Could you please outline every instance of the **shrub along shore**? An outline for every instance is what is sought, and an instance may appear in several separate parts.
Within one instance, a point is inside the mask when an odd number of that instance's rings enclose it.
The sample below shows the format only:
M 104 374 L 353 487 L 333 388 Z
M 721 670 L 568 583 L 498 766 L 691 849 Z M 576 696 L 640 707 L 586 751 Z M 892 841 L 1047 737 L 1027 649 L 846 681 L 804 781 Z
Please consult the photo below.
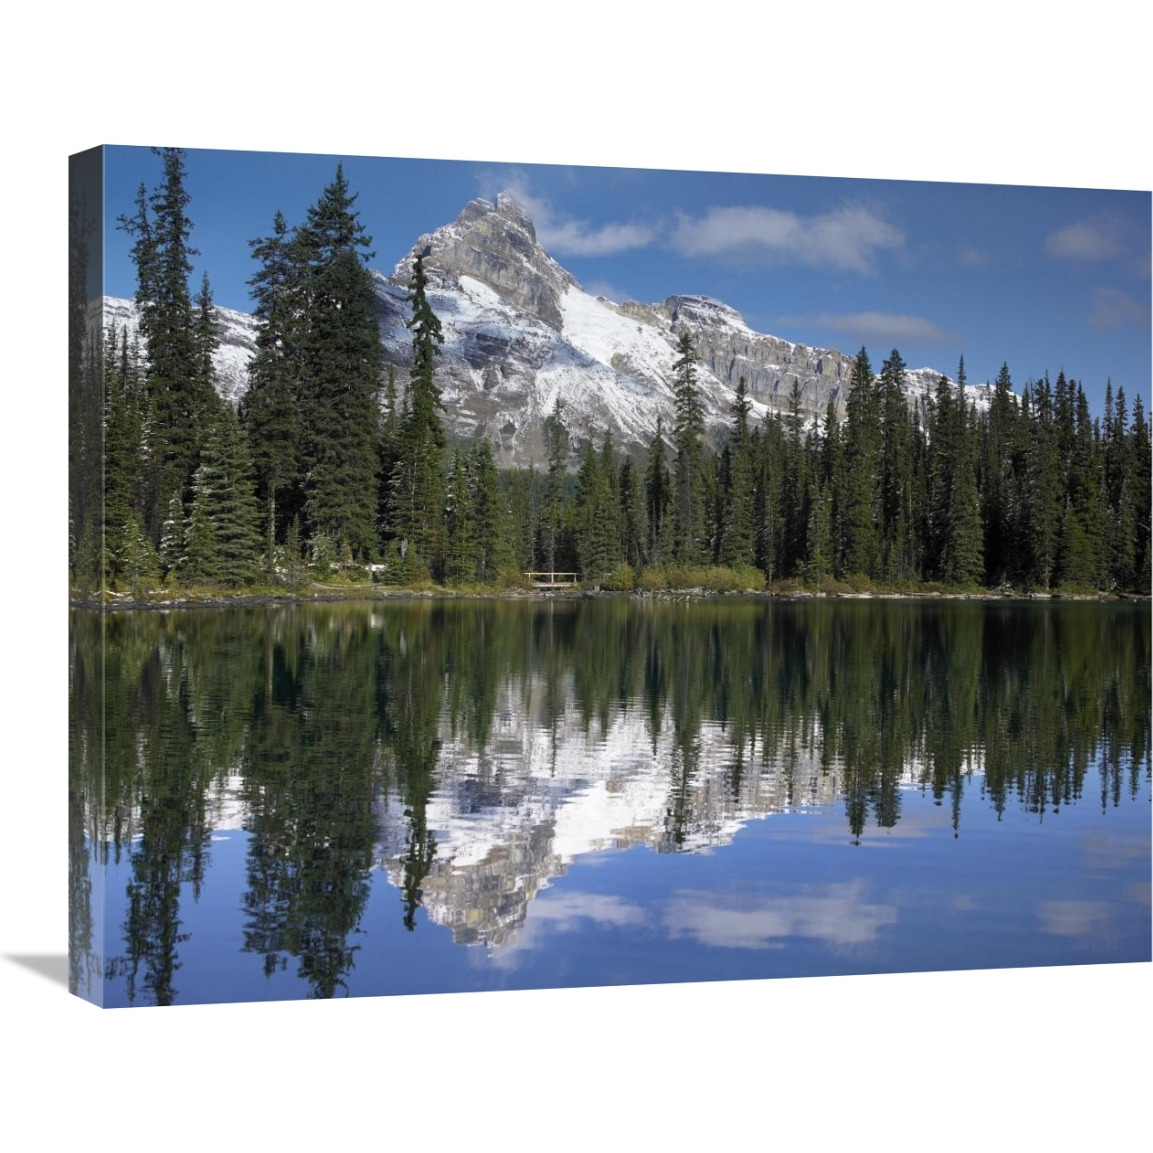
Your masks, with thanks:
M 1053 599 L 1090 601 L 1149 600 L 1149 594 L 1120 593 L 1075 586 L 1046 590 L 1005 585 L 996 588 L 928 582 L 880 583 L 861 576 L 807 583 L 793 578 L 769 584 L 759 570 L 750 566 L 673 566 L 635 571 L 622 564 L 601 581 L 575 581 L 567 586 L 542 587 L 523 574 L 508 571 L 494 584 L 440 585 L 430 581 L 390 584 L 376 578 L 369 570 L 354 568 L 327 574 L 307 572 L 297 581 L 278 580 L 237 588 L 206 585 L 161 585 L 87 593 L 73 587 L 69 601 L 73 607 L 107 609 L 169 609 L 174 608 L 248 606 L 277 603 L 424 598 L 455 599 L 470 598 L 555 599 L 627 595 L 655 599 L 705 597 L 737 595 L 785 599 L 827 598 L 832 599 L 894 598 L 901 599 Z

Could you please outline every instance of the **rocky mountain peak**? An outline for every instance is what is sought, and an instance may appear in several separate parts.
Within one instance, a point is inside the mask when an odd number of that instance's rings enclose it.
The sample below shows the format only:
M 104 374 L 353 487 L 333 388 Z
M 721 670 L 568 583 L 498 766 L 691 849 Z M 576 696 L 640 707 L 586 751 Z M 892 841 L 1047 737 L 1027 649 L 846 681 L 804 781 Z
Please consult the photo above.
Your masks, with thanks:
M 479 198 L 468 203 L 455 221 L 421 237 L 392 273 L 395 282 L 407 284 L 416 253 L 424 252 L 426 269 L 444 285 L 458 287 L 462 276 L 472 277 L 493 288 L 503 300 L 535 316 L 558 331 L 562 326 L 560 300 L 575 279 L 555 262 L 538 243 L 534 223 L 525 208 L 510 194 L 499 193 L 495 203 Z
M 693 337 L 707 433 L 718 446 L 731 428 L 734 391 L 743 377 L 756 421 L 770 411 L 787 412 L 795 385 L 807 420 L 823 419 L 829 405 L 843 414 L 854 358 L 835 350 L 809 347 L 752 330 L 737 309 L 704 295 L 672 295 L 657 303 L 611 302 L 588 294 L 541 246 L 529 211 L 511 195 L 502 192 L 494 202 L 478 198 L 465 205 L 455 220 L 419 238 L 390 276 L 374 273 L 384 356 L 403 388 L 411 362 L 408 290 L 415 254 L 424 253 L 430 303 L 442 323 L 445 341 L 436 371 L 444 402 L 446 428 L 453 440 L 488 439 L 501 466 L 526 466 L 547 459 L 546 420 L 561 401 L 574 464 L 583 439 L 598 444 L 609 431 L 617 448 L 641 456 L 651 443 L 660 417 L 672 429 L 678 337 L 687 332 Z M 256 324 L 253 318 L 217 309 L 223 343 L 215 356 L 219 389 L 235 402 L 246 385 L 246 367 L 255 345 Z M 922 406 L 938 380 L 938 373 L 925 368 L 906 373 L 909 403 Z M 130 301 L 105 301 L 105 319 L 135 330 L 136 310 Z M 971 399 L 987 405 L 988 388 L 970 388 Z
M 520 228 L 529 236 L 533 243 L 538 243 L 534 224 L 526 208 L 511 194 L 504 192 L 499 192 L 496 199 L 495 212 L 514 226 Z

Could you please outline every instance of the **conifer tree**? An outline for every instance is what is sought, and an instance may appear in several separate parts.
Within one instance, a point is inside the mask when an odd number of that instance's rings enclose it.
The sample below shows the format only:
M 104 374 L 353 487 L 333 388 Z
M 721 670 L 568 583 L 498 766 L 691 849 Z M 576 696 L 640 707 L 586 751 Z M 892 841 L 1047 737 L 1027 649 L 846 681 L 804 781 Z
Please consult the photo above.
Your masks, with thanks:
M 126 330 L 122 330 L 118 336 L 114 327 L 110 327 L 105 336 L 104 383 L 104 479 L 103 520 L 105 560 L 108 576 L 114 578 L 119 569 L 117 558 L 121 555 L 122 537 L 135 513 L 143 527 L 144 504 L 139 475 L 142 446 L 142 397 L 139 392 L 139 382 L 129 350 Z
M 666 526 L 666 516 L 671 498 L 671 484 L 661 415 L 658 413 L 656 428 L 649 450 L 645 476 L 645 499 L 647 518 L 647 556 L 651 562 L 661 563 L 671 558 L 670 530 L 671 521 Z
M 400 543 L 402 556 L 410 550 L 435 573 L 441 570 L 443 546 L 442 513 L 444 506 L 444 465 L 445 437 L 439 413 L 444 410 L 440 390 L 434 379 L 435 359 L 443 342 L 442 328 L 426 297 L 428 280 L 423 263 L 423 254 L 417 253 L 408 298 L 413 315 L 407 323 L 412 335 L 412 364 L 403 420 L 399 430 L 392 488 L 392 530 Z
M 696 355 L 691 336 L 686 332 L 681 335 L 677 347 L 678 357 L 673 366 L 675 377 L 674 395 L 676 419 L 673 432 L 676 455 L 674 466 L 672 511 L 673 518 L 673 556 L 678 562 L 692 564 L 706 563 L 709 557 L 706 511 L 707 507 L 703 438 L 704 430 L 703 408 L 697 387 Z
M 197 254 L 189 242 L 192 225 L 187 213 L 190 198 L 185 188 L 184 152 L 179 148 L 153 149 L 163 162 L 163 181 L 150 195 L 142 184 L 138 192 L 135 215 L 119 217 L 119 227 L 134 238 L 132 255 L 137 271 L 137 301 L 147 360 L 147 382 L 151 424 L 164 430 L 161 450 L 153 464 L 157 471 L 155 512 L 165 508 L 172 493 L 186 493 L 197 462 L 204 417 L 213 402 L 210 379 L 206 381 L 197 336 L 197 326 L 188 285 L 192 256 Z M 147 525 L 154 540 L 160 525 Z
M 581 572 L 586 580 L 599 580 L 608 575 L 620 559 L 618 518 L 619 512 L 619 499 L 614 490 L 615 463 L 612 459 L 611 439 L 606 438 L 605 451 L 598 455 L 590 442 L 584 443 L 574 502 L 575 541 Z
M 192 504 L 185 535 L 186 549 L 182 575 L 189 579 L 238 586 L 251 580 L 259 565 L 260 543 L 253 471 L 246 441 L 232 406 L 221 401 L 205 442 L 201 462 L 194 479 Z
M 1026 393 L 1031 396 L 1030 418 L 1025 419 L 1030 432 L 1025 468 L 1022 520 L 1029 561 L 1025 576 L 1028 582 L 1047 589 L 1051 587 L 1055 579 L 1063 508 L 1063 483 L 1060 450 L 1061 435 L 1054 407 L 1052 390 L 1047 375 L 1044 380 L 1026 388 Z
M 638 574 L 647 560 L 647 526 L 643 488 L 639 469 L 630 457 L 625 456 L 621 463 L 618 478 L 620 539 L 620 552 L 625 562 Z
M 284 215 L 278 210 L 274 215 L 272 236 L 250 241 L 253 256 L 261 266 L 249 281 L 257 322 L 256 351 L 248 371 L 248 387 L 240 403 L 240 418 L 247 433 L 257 478 L 258 495 L 264 509 L 265 563 L 272 565 L 277 540 L 283 539 L 283 522 L 292 523 L 302 504 L 300 466 L 301 431 L 297 413 L 301 400 L 301 326 L 303 319 L 303 270 L 294 259 L 292 242 Z
M 446 484 L 446 513 L 445 577 L 447 581 L 454 584 L 470 583 L 476 580 L 477 574 L 475 508 L 475 480 L 467 455 L 458 449 L 454 453 Z
M 722 511 L 718 558 L 720 563 L 728 566 L 751 565 L 754 561 L 754 475 L 752 455 L 750 449 L 749 417 L 751 412 L 751 403 L 748 397 L 745 378 L 741 375 L 731 409 L 734 421 L 734 429 L 729 448 L 728 484 L 718 503 Z
M 952 442 L 953 459 L 948 496 L 946 536 L 943 551 L 943 578 L 951 584 L 966 585 L 980 582 L 984 571 L 984 547 L 977 477 L 977 432 L 967 407 L 962 370 L 959 375 Z
M 1151 455 L 1150 436 L 1142 401 L 1139 394 L 1134 401 L 1129 455 L 1130 473 L 1133 479 L 1133 491 L 1132 498 L 1135 511 L 1135 530 L 1133 551 L 1135 576 L 1133 588 L 1147 592 L 1151 586 L 1151 543 Z
M 782 544 L 783 549 L 782 566 L 783 575 L 792 576 L 799 574 L 806 557 L 812 487 L 809 455 L 806 449 L 799 382 L 795 379 L 790 393 L 789 412 L 785 420 L 786 448 L 783 481 L 783 506 L 784 518 Z
M 1127 404 L 1124 389 L 1120 387 L 1114 404 L 1111 380 L 1106 387 L 1104 434 L 1102 444 L 1106 509 L 1106 541 L 1107 569 L 1110 587 L 1127 590 L 1135 587 L 1136 569 L 1136 537 L 1138 517 L 1136 494 L 1140 486 L 1138 478 L 1134 475 L 1133 446 L 1129 433 Z
M 1019 569 L 1020 549 L 1014 547 L 1017 534 L 1018 502 L 1016 463 L 1019 457 L 1017 427 L 1019 412 L 1013 397 L 1010 373 L 1007 364 L 1003 364 L 996 380 L 987 418 L 983 429 L 980 491 L 983 528 L 986 581 L 992 585 L 1013 579 Z
M 829 566 L 832 573 L 839 574 L 843 572 L 844 541 L 843 535 L 844 521 L 842 511 L 845 500 L 843 430 L 838 422 L 835 401 L 831 398 L 826 408 L 820 467 L 821 481 L 827 503 L 827 513 L 829 521 Z
M 1061 582 L 1076 586 L 1098 589 L 1103 583 L 1103 564 L 1105 557 L 1105 497 L 1103 468 L 1082 386 L 1069 381 L 1068 390 L 1073 399 L 1074 430 L 1067 476 L 1065 505 L 1058 565 Z
M 881 478 L 881 522 L 882 572 L 886 580 L 909 580 L 916 576 L 912 539 L 914 528 L 912 509 L 913 486 L 912 467 L 912 418 L 905 397 L 905 364 L 898 350 L 894 349 L 883 365 L 880 380 L 881 435 L 882 445 Z
M 845 541 L 844 572 L 848 574 L 877 575 L 880 549 L 879 521 L 880 509 L 881 423 L 879 402 L 866 349 L 862 347 L 856 359 L 850 381 L 845 438 L 846 495 L 843 534 Z
M 502 571 L 516 562 L 512 543 L 511 520 L 505 489 L 501 484 L 493 455 L 491 443 L 482 437 L 473 448 L 471 454 L 474 483 L 475 557 L 475 578 L 480 584 L 495 585 Z
M 545 571 L 557 572 L 563 546 L 565 468 L 568 454 L 568 435 L 563 422 L 563 403 L 558 396 L 551 414 L 546 420 L 545 432 L 548 455 L 548 470 L 545 480 L 543 506 L 540 528 L 541 538 L 541 558 Z
M 294 257 L 303 270 L 306 307 L 301 343 L 302 472 L 305 477 L 305 510 L 311 537 L 327 539 L 339 548 L 341 559 L 366 560 L 375 551 L 378 453 L 378 394 L 381 381 L 382 356 L 372 277 L 366 266 L 371 242 L 354 207 L 356 199 L 338 164 L 337 173 L 294 236 Z M 441 500 L 436 507 L 438 522 L 444 508 Z
M 156 551 L 145 534 L 140 514 L 134 509 L 129 515 L 121 536 L 116 566 L 121 582 L 133 595 L 137 595 L 159 575 L 159 562 Z
M 783 564 L 786 521 L 783 505 L 783 498 L 786 452 L 786 439 L 777 414 L 767 410 L 759 432 L 760 436 L 754 452 L 756 484 L 754 495 L 754 504 L 756 519 L 756 548 L 757 564 L 765 574 L 770 585 L 784 574 Z
M 170 499 L 167 513 L 162 525 L 158 554 L 159 565 L 161 576 L 166 580 L 175 575 L 182 567 L 186 553 L 185 518 L 183 504 L 179 496 L 174 494 Z

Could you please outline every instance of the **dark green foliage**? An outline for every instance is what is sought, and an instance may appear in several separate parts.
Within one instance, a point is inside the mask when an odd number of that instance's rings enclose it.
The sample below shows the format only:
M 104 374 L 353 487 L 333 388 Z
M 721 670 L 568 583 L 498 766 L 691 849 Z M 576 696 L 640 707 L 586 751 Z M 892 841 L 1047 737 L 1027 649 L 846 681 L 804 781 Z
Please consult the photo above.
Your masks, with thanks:
M 1133 486 L 1132 502 L 1135 510 L 1135 527 L 1133 548 L 1135 577 L 1133 587 L 1146 592 L 1150 591 L 1151 571 L 1151 499 L 1151 464 L 1150 435 L 1141 399 L 1138 394 L 1134 402 L 1132 431 L 1130 437 L 1129 463 Z
M 205 301 L 204 312 L 198 319 L 189 292 L 190 258 L 197 252 L 189 243 L 192 224 L 187 212 L 190 197 L 185 189 L 184 153 L 178 148 L 155 149 L 163 164 L 163 181 L 150 195 L 141 184 L 133 217 L 120 216 L 120 227 L 134 238 L 133 257 L 137 270 L 137 300 L 147 363 L 146 377 L 151 425 L 163 431 L 156 439 L 156 455 L 150 466 L 156 471 L 154 515 L 164 509 L 173 494 L 187 494 L 198 460 L 201 431 L 214 400 L 210 370 L 205 367 L 206 334 L 204 316 L 211 313 L 210 295 Z M 159 524 L 147 526 L 155 538 Z
M 445 578 L 449 583 L 495 585 L 501 573 L 517 562 L 517 555 L 511 532 L 512 524 L 506 488 L 501 484 L 489 442 L 483 438 L 469 450 L 456 450 L 447 480 L 445 530 L 446 541 Z
M 300 407 L 305 517 L 310 536 L 329 539 L 338 549 L 341 559 L 367 560 L 376 550 L 378 442 L 378 397 L 383 367 L 373 281 L 366 267 L 370 242 L 354 208 L 355 199 L 339 165 L 335 176 L 294 236 L 294 258 L 302 270 L 306 307 L 301 343 Z
M 880 566 L 881 478 L 881 457 L 882 441 L 880 403 L 866 350 L 863 346 L 856 359 L 850 382 L 845 435 L 845 488 L 843 540 L 844 550 L 843 571 L 849 574 L 878 575 Z
M 1074 430 L 1069 452 L 1065 488 L 1066 496 L 1058 564 L 1060 583 L 1081 588 L 1100 588 L 1105 582 L 1106 569 L 1105 534 L 1105 481 L 1102 454 L 1095 438 L 1083 389 L 1078 384 L 1073 396 Z
M 980 473 L 980 494 L 982 514 L 986 583 L 993 586 L 1018 578 L 1020 567 L 1020 549 L 1016 547 L 1021 515 L 1019 496 L 1024 467 L 1023 447 L 1020 440 L 1020 410 L 1012 391 L 1008 366 L 1003 364 L 996 381 L 987 419 L 982 423 Z
M 648 534 L 643 486 L 639 469 L 632 459 L 626 456 L 621 463 L 618 475 L 619 523 L 620 528 L 619 551 L 625 562 L 637 573 L 643 568 L 648 558 Z
M 754 460 L 749 427 L 751 404 L 747 394 L 745 378 L 741 376 L 731 410 L 734 420 L 733 435 L 725 450 L 726 460 L 722 468 L 723 479 L 718 482 L 717 563 L 728 566 L 751 565 L 755 558 Z
M 674 464 L 672 500 L 672 557 L 680 563 L 698 564 L 707 562 L 711 557 L 707 517 L 709 484 L 705 467 L 703 406 L 698 391 L 695 365 L 697 359 L 691 335 L 686 332 L 681 335 L 677 346 L 678 358 L 674 364 L 675 382 L 674 388 L 675 420 L 673 434 L 676 457 Z
M 581 572 L 586 580 L 601 582 L 621 561 L 619 520 L 620 514 L 619 497 L 615 490 L 616 467 L 611 448 L 611 438 L 606 438 L 602 454 L 598 455 L 590 442 L 585 443 L 575 492 L 573 513 L 577 554 Z
M 564 557 L 565 489 L 565 473 L 568 457 L 568 434 L 563 422 L 563 402 L 558 398 L 550 415 L 546 420 L 545 432 L 548 455 L 548 468 L 544 483 L 543 504 L 540 520 L 540 538 L 539 557 L 543 570 L 550 572 L 563 571 L 567 562 Z
M 1022 515 L 1024 542 L 1028 550 L 1028 566 L 1024 575 L 1027 582 L 1042 588 L 1051 588 L 1055 577 L 1063 513 L 1063 487 L 1061 453 L 1061 435 L 1048 377 L 1032 388 L 1031 419 L 1028 423 L 1030 433 L 1026 454 Z
M 444 411 L 439 388 L 434 381 L 434 365 L 444 339 L 440 324 L 427 299 L 427 278 L 421 253 L 415 257 L 408 299 L 414 313 L 407 323 L 412 335 L 412 364 L 404 408 L 396 438 L 390 502 L 391 528 L 404 557 L 410 551 L 436 574 L 442 570 L 444 561 L 443 511 L 445 506 L 444 452 L 446 443 L 440 412 Z
M 230 405 L 222 402 L 210 428 L 202 454 L 201 464 L 194 477 L 192 502 L 185 533 L 185 550 L 180 572 L 184 580 L 238 586 L 252 580 L 258 568 L 260 551 L 257 508 L 253 485 L 252 467 L 247 445 L 237 417 Z
M 672 484 L 668 466 L 662 419 L 658 413 L 656 430 L 650 446 L 645 475 L 645 501 L 648 525 L 647 554 L 650 561 L 658 563 L 672 558 L 671 534 L 672 522 L 668 515 L 672 494 Z
M 964 372 L 962 359 L 956 394 L 946 378 L 940 378 L 929 414 L 925 548 L 927 576 L 954 585 L 976 584 L 984 575 L 984 545 L 977 480 L 977 427 L 968 410 L 964 389 Z
M 248 387 L 240 404 L 240 418 L 249 438 L 257 479 L 258 495 L 264 510 L 265 563 L 271 564 L 277 540 L 283 540 L 284 522 L 291 523 L 302 504 L 299 407 L 301 400 L 302 347 L 304 290 L 303 270 L 295 259 L 285 217 L 276 211 L 272 236 L 250 242 L 252 254 L 262 265 L 249 282 L 255 304 L 254 311 L 258 324 L 255 355 L 249 367 Z
M 139 588 L 154 578 L 240 583 L 255 577 L 262 551 L 266 575 L 287 568 L 299 576 L 302 538 L 317 572 L 326 580 L 333 566 L 385 556 L 388 581 L 497 584 L 515 571 L 580 572 L 596 582 L 657 588 L 715 565 L 740 573 L 755 564 L 768 580 L 907 586 L 918 582 L 1145 590 L 1150 574 L 1149 428 L 1139 399 L 1130 420 L 1124 393 L 1108 387 L 1102 425 L 1092 422 L 1082 386 L 1064 376 L 1029 384 L 1018 401 L 1003 365 L 987 413 L 968 404 L 962 359 L 955 389 L 943 377 L 931 399 L 909 405 L 904 361 L 894 348 L 875 379 L 864 347 L 854 362 L 842 422 L 832 401 L 822 421 L 806 426 L 801 388 L 794 380 L 788 410 L 750 428 L 752 402 L 742 377 L 731 407 L 732 429 L 716 454 L 707 445 L 692 336 L 682 333 L 677 345 L 671 446 L 660 417 L 644 465 L 616 455 L 610 436 L 584 447 L 577 477 L 569 475 L 570 442 L 559 397 L 545 424 L 547 473 L 498 471 L 487 439 L 457 450 L 450 468 L 435 368 L 443 340 L 422 255 L 414 258 L 410 287 L 412 358 L 408 384 L 399 389 L 393 369 L 384 377 L 368 239 L 342 168 L 295 231 L 278 211 L 269 237 L 250 242 L 259 268 L 250 281 L 259 331 L 240 416 L 248 447 L 237 445 L 212 385 L 217 323 L 207 274 L 194 301 L 188 292 L 190 223 L 182 152 L 166 149 L 161 183 L 150 193 L 143 185 L 121 227 L 132 236 L 143 346 L 137 354 L 120 332 L 106 335 L 107 355 L 70 336 L 70 370 L 98 397 L 107 484 L 98 521 L 69 512 L 72 573 Z M 91 466 L 93 430 L 70 429 L 70 458 L 79 470 Z M 252 539 L 253 492 L 259 501 L 262 550 Z
M 917 578 L 917 568 L 914 535 L 915 531 L 912 416 L 905 398 L 905 364 L 898 350 L 894 349 L 882 367 L 880 378 L 880 405 L 882 450 L 880 504 L 881 555 L 879 575 L 887 581 L 906 581 Z

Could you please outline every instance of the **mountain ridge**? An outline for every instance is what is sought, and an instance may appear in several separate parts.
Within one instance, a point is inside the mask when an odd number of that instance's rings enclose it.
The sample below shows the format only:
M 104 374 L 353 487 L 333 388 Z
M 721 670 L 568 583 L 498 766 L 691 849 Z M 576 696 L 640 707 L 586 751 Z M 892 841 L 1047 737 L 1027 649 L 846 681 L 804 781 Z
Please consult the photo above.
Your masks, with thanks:
M 698 359 L 698 381 L 709 439 L 718 444 L 731 424 L 731 409 L 739 379 L 744 376 L 755 420 L 769 411 L 787 412 L 794 381 L 800 386 L 802 409 L 808 422 L 823 418 L 830 402 L 842 414 L 855 358 L 836 350 L 815 348 L 754 331 L 729 304 L 704 295 L 672 294 L 660 302 L 614 301 L 591 294 L 539 244 L 531 215 L 511 196 L 501 192 L 494 202 L 474 198 L 452 221 L 420 237 L 389 275 L 373 270 L 385 363 L 395 368 L 402 389 L 411 359 L 408 284 L 417 253 L 424 257 L 430 303 L 446 335 L 436 374 L 445 405 L 446 432 L 458 441 L 487 436 L 501 467 L 525 466 L 546 460 L 545 423 L 559 400 L 573 453 L 584 439 L 599 442 L 610 432 L 616 448 L 640 456 L 652 442 L 659 416 L 670 431 L 674 420 L 673 389 L 677 341 L 686 332 L 692 336 Z M 255 348 L 256 319 L 248 314 L 217 308 L 221 345 L 215 357 L 219 391 L 235 404 L 247 386 L 247 364 Z M 922 405 L 943 374 L 931 369 L 906 370 L 909 403 Z M 104 298 L 104 321 L 135 328 L 135 307 L 131 301 Z M 989 386 L 966 386 L 973 402 L 988 404 Z

